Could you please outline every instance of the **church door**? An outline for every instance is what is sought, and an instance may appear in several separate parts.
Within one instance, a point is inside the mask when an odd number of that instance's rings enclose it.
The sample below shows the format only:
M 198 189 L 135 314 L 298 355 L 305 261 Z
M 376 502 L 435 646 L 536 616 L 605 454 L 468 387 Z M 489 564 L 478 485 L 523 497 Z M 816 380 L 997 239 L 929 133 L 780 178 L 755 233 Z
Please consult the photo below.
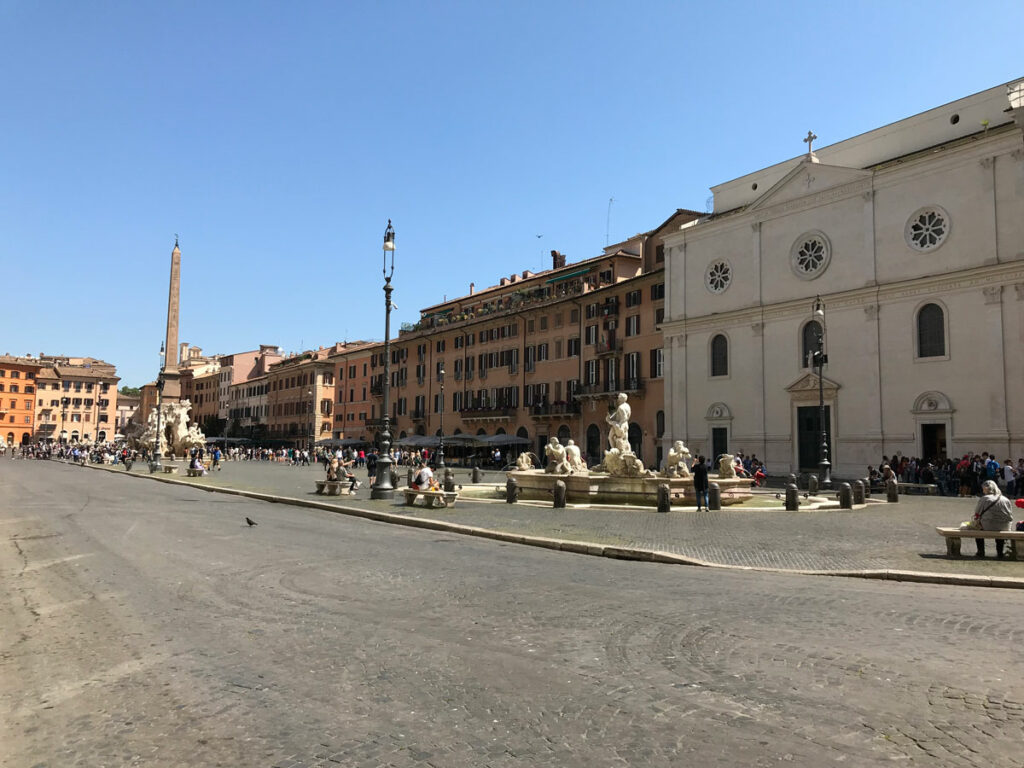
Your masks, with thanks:
M 798 446 L 799 470 L 815 472 L 819 469 L 821 439 L 820 408 L 816 405 L 797 407 Z M 830 422 L 830 406 L 825 405 L 826 441 L 829 451 L 830 461 L 832 458 L 832 452 Z

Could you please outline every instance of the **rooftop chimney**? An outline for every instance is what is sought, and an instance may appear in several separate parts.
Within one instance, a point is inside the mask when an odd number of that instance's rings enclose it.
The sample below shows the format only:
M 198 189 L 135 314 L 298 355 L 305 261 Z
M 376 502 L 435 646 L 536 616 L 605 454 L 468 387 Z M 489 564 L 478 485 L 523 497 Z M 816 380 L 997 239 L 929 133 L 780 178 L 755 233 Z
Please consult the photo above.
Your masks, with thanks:
M 475 283 L 471 282 L 469 286 L 469 294 L 470 296 L 474 295 L 475 289 Z
M 553 265 L 553 269 L 563 268 L 566 264 L 566 256 L 562 254 L 556 250 L 552 250 L 551 254 Z

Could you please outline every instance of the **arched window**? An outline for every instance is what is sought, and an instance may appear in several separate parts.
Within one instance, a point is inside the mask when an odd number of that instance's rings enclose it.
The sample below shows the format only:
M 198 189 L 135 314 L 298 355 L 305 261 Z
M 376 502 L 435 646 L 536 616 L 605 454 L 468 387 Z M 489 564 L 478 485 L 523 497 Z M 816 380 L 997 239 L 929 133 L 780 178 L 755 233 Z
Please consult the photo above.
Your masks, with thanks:
M 802 368 L 813 367 L 813 353 L 818 350 L 819 342 L 821 335 L 821 326 L 817 321 L 812 320 L 803 327 L 802 336 Z
M 656 436 L 661 439 L 664 435 L 665 429 L 665 418 L 664 411 L 656 411 Z
M 560 443 L 565 446 L 572 435 L 568 426 L 563 424 L 559 428 L 557 434 Z
M 718 334 L 711 340 L 711 376 L 724 376 L 728 375 L 728 339 L 722 334 Z
M 922 306 L 918 313 L 917 324 L 918 357 L 942 357 L 946 355 L 945 334 L 945 322 L 943 309 L 938 304 L 930 303 Z
M 630 423 L 628 430 L 628 440 L 631 448 L 636 456 L 642 460 L 642 431 L 638 424 L 634 423 Z

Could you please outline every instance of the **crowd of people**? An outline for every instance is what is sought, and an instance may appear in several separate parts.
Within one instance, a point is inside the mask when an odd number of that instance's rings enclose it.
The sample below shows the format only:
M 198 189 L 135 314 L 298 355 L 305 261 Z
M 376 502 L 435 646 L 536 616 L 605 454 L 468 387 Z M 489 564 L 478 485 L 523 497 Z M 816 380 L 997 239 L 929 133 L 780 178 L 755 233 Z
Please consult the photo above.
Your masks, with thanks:
M 986 451 L 979 454 L 969 452 L 960 457 L 937 460 L 923 460 L 915 457 L 883 456 L 879 467 L 868 466 L 868 476 L 873 485 L 884 485 L 886 470 L 890 470 L 898 482 L 931 485 L 935 485 L 939 495 L 967 497 L 983 495 L 983 482 L 990 480 L 996 483 L 1002 494 L 1014 499 L 1024 498 L 1024 458 L 1019 458 L 1016 464 L 1009 457 L 1002 462 Z

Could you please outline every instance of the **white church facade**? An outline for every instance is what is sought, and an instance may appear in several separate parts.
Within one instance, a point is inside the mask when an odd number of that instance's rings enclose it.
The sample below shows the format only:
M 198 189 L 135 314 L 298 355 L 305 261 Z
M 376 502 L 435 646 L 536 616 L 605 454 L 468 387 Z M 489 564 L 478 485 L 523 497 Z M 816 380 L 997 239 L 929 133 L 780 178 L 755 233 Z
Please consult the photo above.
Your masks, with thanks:
M 993 451 L 1000 460 L 1024 455 L 1024 81 L 1002 85 L 824 148 L 803 155 L 714 187 L 714 212 L 665 236 L 666 269 L 665 344 L 665 442 L 682 438 L 695 455 L 742 452 L 763 458 L 772 474 L 817 470 L 820 457 L 819 380 L 812 353 L 818 349 L 819 323 L 812 314 L 818 296 L 822 304 L 826 363 L 820 384 L 833 474 L 840 478 L 864 477 L 866 467 L 894 454 L 934 459 L 976 451 Z

